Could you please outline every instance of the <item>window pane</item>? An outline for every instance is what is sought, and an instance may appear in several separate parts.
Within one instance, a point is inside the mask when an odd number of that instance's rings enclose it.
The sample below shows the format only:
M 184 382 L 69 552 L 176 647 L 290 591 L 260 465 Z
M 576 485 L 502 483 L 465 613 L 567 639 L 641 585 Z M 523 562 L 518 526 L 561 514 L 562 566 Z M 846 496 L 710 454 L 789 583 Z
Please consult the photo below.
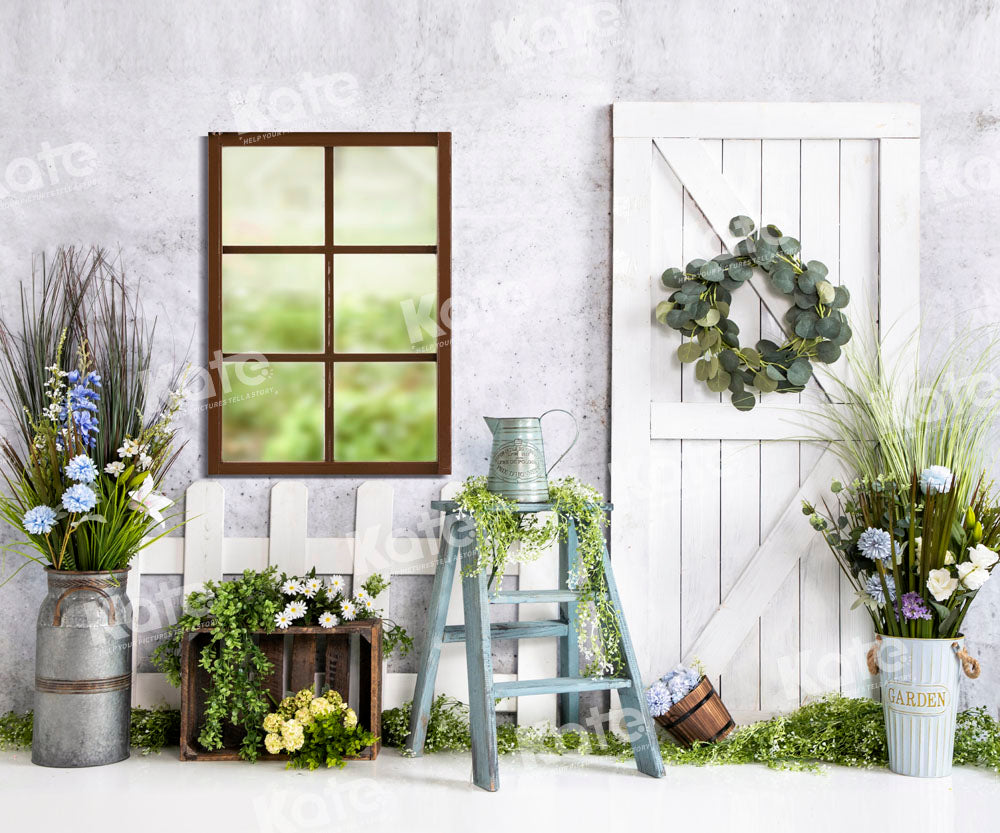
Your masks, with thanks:
M 334 368 L 334 456 L 336 461 L 433 461 L 436 457 L 436 364 L 432 362 L 380 363 L 352 363 L 337 363 Z
M 436 313 L 436 255 L 334 255 L 334 342 L 336 352 L 434 352 L 436 348 L 437 320 Z
M 324 336 L 325 261 L 323 255 L 227 254 L 223 256 L 222 277 L 222 348 L 224 352 L 324 352 Z
M 223 147 L 222 153 L 222 244 L 262 245 L 267 244 L 296 245 L 323 245 L 325 236 L 324 217 L 324 149 L 320 147 Z
M 338 147 L 334 149 L 334 243 L 344 245 L 435 245 L 437 236 L 437 149 L 433 147 Z
M 324 366 L 320 363 L 301 363 L 225 362 L 222 368 L 229 380 L 229 390 L 222 390 L 222 456 L 225 461 L 287 462 L 292 461 L 322 461 L 324 456 Z

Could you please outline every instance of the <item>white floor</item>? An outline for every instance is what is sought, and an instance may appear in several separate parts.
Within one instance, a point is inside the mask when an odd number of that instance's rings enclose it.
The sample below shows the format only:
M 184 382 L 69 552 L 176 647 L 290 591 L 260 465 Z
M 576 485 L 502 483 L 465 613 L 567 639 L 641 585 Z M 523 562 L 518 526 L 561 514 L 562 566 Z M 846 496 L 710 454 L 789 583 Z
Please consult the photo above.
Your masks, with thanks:
M 997 830 L 1000 813 L 1000 777 L 984 771 L 959 768 L 950 778 L 934 780 L 910 779 L 881 770 L 867 771 L 830 767 L 821 774 L 775 772 L 760 766 L 700 768 L 668 766 L 666 778 L 657 781 L 637 774 L 632 765 L 599 758 L 531 756 L 501 758 L 501 790 L 493 795 L 471 786 L 467 755 L 439 754 L 410 760 L 386 749 L 375 763 L 354 763 L 342 770 L 309 772 L 286 771 L 281 764 L 180 763 L 172 750 L 106 767 L 77 770 L 54 770 L 32 766 L 29 753 L 0 753 L 0 830 L 14 832 L 58 829 L 107 833 L 144 833 L 206 831 L 253 833 L 366 832 L 526 831 L 647 831 L 658 833 L 700 833 L 704 831 L 865 833 L 876 830 L 906 833 Z

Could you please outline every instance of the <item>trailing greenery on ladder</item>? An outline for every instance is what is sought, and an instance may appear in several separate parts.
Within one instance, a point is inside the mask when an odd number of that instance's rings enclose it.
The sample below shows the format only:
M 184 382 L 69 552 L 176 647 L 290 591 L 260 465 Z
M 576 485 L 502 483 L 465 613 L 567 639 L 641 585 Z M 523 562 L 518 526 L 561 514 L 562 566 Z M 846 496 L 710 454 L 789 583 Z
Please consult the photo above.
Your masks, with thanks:
M 620 629 L 604 576 L 603 559 L 607 521 L 603 497 L 595 489 L 569 477 L 553 481 L 549 484 L 549 498 L 554 516 L 544 521 L 538 515 L 515 512 L 518 504 L 487 490 L 485 476 L 469 477 L 455 499 L 463 512 L 473 518 L 477 535 L 477 560 L 471 574 L 476 575 L 489 568 L 490 587 L 502 575 L 509 557 L 523 563 L 536 560 L 555 542 L 567 543 L 571 521 L 575 525 L 578 538 L 577 550 L 579 558 L 577 572 L 566 577 L 567 586 L 579 594 L 577 629 L 582 650 L 587 660 L 586 676 L 613 675 L 623 664 L 620 649 Z M 519 545 L 512 557 L 512 548 L 515 543 Z

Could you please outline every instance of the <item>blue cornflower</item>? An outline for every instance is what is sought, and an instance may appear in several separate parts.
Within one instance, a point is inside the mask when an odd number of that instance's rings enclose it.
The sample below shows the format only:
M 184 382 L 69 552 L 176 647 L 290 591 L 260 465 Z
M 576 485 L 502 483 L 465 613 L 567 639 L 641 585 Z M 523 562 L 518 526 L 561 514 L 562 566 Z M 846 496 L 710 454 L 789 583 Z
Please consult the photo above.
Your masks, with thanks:
M 862 555 L 873 560 L 885 561 L 891 558 L 892 552 L 892 545 L 890 533 L 878 528 L 868 527 L 859 537 L 857 545 Z
M 96 478 L 98 473 L 94 461 L 87 455 L 81 454 L 72 458 L 67 464 L 65 468 L 65 472 L 67 477 L 74 481 L 82 483 L 92 483 Z
M 62 496 L 62 504 L 65 509 L 72 513 L 84 513 L 88 512 L 96 506 L 97 501 L 97 497 L 94 491 L 86 485 L 80 484 L 76 484 L 65 491 Z
M 662 681 L 657 681 L 646 691 L 647 701 L 651 716 L 656 717 L 663 715 L 670 709 L 674 702 L 671 695 L 666 686 Z
M 919 477 L 919 481 L 921 490 L 925 495 L 936 493 L 946 493 L 950 491 L 953 481 L 953 474 L 947 467 L 939 465 L 933 465 L 922 471 Z
M 885 595 L 880 577 L 876 573 L 866 579 L 865 584 L 865 591 L 870 596 L 879 604 L 885 604 Z M 886 583 L 891 600 L 895 602 L 896 596 L 895 582 L 887 576 Z
M 57 519 L 55 510 L 47 505 L 39 505 L 27 511 L 23 518 L 23 525 L 28 532 L 36 535 L 49 533 L 55 525 Z

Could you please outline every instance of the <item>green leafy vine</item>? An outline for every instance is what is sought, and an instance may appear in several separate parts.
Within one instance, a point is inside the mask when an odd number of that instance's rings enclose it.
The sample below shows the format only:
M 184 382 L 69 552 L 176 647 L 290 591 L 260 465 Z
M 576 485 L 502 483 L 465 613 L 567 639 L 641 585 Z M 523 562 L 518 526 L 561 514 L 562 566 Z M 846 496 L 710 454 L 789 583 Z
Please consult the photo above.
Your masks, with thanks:
M 610 598 L 604 570 L 605 533 L 607 522 L 603 499 L 599 492 L 571 477 L 550 482 L 549 498 L 554 515 L 543 522 L 538 515 L 517 512 L 517 503 L 487 490 L 485 477 L 469 477 L 455 499 L 461 511 L 473 519 L 477 535 L 477 556 L 475 565 L 465 573 L 475 576 L 489 569 L 488 585 L 492 587 L 497 576 L 502 576 L 514 544 L 519 544 L 514 556 L 519 562 L 537 559 L 555 541 L 567 543 L 572 525 L 576 529 L 578 562 L 575 569 L 566 578 L 568 587 L 578 592 L 577 620 L 574 624 L 588 665 L 584 673 L 588 676 L 610 675 L 622 668 L 621 633 L 616 612 Z

